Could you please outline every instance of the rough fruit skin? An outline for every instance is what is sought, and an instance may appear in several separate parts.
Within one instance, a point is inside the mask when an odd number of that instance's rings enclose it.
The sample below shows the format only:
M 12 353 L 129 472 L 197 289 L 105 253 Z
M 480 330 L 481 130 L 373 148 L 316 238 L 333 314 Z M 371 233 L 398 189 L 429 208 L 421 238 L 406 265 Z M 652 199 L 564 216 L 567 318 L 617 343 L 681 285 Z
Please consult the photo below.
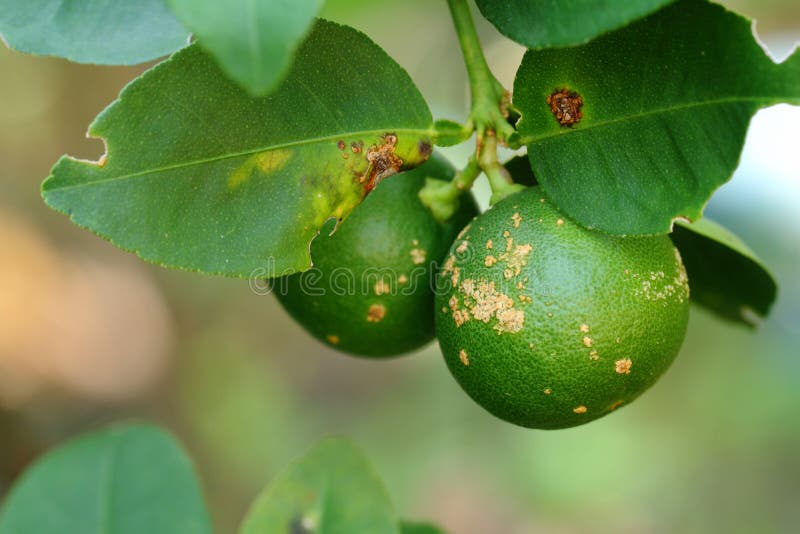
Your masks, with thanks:
M 315 266 L 311 270 L 282 278 L 273 284 L 273 291 L 286 310 L 313 336 L 336 349 L 360 356 L 383 357 L 398 355 L 420 347 L 434 338 L 434 296 L 435 272 L 458 231 L 478 212 L 472 195 L 463 195 L 458 213 L 446 224 L 438 223 L 417 197 L 427 178 L 451 179 L 454 172 L 450 164 L 435 155 L 419 168 L 384 179 L 337 229 L 330 237 L 332 226 L 325 228 L 311 244 L 311 256 Z
M 544 199 L 539 188 L 531 187 L 496 204 L 492 209 L 475 219 L 453 244 L 438 280 L 436 330 L 448 368 L 465 391 L 478 403 L 498 417 L 525 427 L 551 429 L 575 426 L 594 420 L 631 401 L 652 385 L 670 365 L 682 344 L 688 318 L 689 290 L 685 271 L 678 252 L 667 235 L 623 238 L 588 230 L 572 222 Z

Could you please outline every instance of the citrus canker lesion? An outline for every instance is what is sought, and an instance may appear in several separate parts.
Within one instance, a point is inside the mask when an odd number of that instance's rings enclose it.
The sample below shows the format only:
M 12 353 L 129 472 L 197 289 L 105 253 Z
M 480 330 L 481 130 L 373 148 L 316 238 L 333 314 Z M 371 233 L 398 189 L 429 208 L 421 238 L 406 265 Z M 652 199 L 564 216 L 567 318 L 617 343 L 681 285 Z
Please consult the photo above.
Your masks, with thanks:
M 430 160 L 418 168 L 382 180 L 332 235 L 321 234 L 311 244 L 311 255 L 314 266 L 310 271 L 291 275 L 273 283 L 273 291 L 286 310 L 309 332 L 324 343 L 341 351 L 361 356 L 376 357 L 394 356 L 411 351 L 431 341 L 434 336 L 434 280 L 436 269 L 457 234 L 477 212 L 477 207 L 470 193 L 463 194 L 457 213 L 445 224 L 436 221 L 417 196 L 427 177 L 451 179 L 454 171 L 446 161 L 433 154 Z
M 500 418 L 522 426 L 538 428 L 563 428 L 585 423 L 609 413 L 642 393 L 668 368 L 682 344 L 688 319 L 689 291 L 685 269 L 668 236 L 616 237 L 588 230 L 572 222 L 541 196 L 540 189 L 533 187 L 505 199 L 474 220 L 452 246 L 438 281 L 436 329 L 447 365 L 460 385 L 475 401 Z M 457 253 L 466 244 L 482 253 L 467 255 Z

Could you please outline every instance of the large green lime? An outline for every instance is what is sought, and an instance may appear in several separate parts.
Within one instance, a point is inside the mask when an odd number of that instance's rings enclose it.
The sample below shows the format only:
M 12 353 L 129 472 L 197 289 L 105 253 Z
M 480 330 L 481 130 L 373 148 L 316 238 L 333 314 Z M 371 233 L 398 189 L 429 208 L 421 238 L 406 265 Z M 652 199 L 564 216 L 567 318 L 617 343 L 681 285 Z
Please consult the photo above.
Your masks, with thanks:
M 311 243 L 311 254 L 314 266 L 311 270 L 283 278 L 275 283 L 274 292 L 287 311 L 315 337 L 340 350 L 358 355 L 377 357 L 398 355 L 422 346 L 434 338 L 434 278 L 436 270 L 457 233 L 478 211 L 471 194 L 462 196 L 458 213 L 446 224 L 438 223 L 417 197 L 427 177 L 450 179 L 454 173 L 449 163 L 435 156 L 418 168 L 383 180 L 340 226 L 331 236 L 324 231 Z
M 673 361 L 684 339 L 689 307 L 689 286 L 680 256 L 667 235 L 648 237 L 616 237 L 588 230 L 570 221 L 542 197 L 540 189 L 533 187 L 507 198 L 473 221 L 454 243 L 441 272 L 437 302 L 437 332 L 448 367 L 465 392 L 494 415 L 519 425 L 537 428 L 562 428 L 582 424 L 600 417 L 631 401 L 652 385 Z

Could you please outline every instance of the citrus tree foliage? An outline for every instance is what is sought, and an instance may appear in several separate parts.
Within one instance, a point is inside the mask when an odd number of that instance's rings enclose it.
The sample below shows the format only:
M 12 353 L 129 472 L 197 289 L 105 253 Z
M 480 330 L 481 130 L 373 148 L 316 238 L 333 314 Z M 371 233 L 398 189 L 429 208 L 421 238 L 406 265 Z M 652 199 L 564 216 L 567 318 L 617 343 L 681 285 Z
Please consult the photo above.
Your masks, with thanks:
M 475 0 L 478 6 L 484 16 L 495 25 L 500 32 L 528 48 L 535 49 L 581 44 L 593 38 L 631 22 L 670 3 L 675 0 Z
M 104 138 L 108 151 L 97 163 L 62 157 L 42 187 L 45 202 L 80 224 L 150 261 L 173 267 L 248 278 L 255 269 L 273 269 L 276 274 L 307 269 L 311 264 L 308 245 L 328 219 L 344 220 L 377 180 L 407 167 L 420 164 L 430 155 L 432 119 L 428 107 L 405 71 L 364 35 L 348 27 L 320 20 L 297 54 L 290 73 L 273 95 L 253 98 L 223 74 L 215 61 L 197 45 L 189 46 L 135 80 L 90 126 L 89 135 Z
M 0 34 L 9 46 L 22 52 L 62 57 L 76 62 L 112 65 L 125 65 L 145 62 L 168 54 L 188 43 L 188 33 L 160 0 L 0 0 Z
M 526 52 L 514 84 L 514 103 L 522 114 L 518 129 L 539 183 L 558 207 L 584 225 L 618 235 L 668 233 L 675 217 L 697 220 L 712 193 L 729 178 L 736 167 L 751 116 L 760 108 L 781 102 L 800 103 L 800 54 L 796 53 L 780 65 L 773 63 L 753 38 L 750 22 L 718 5 L 694 0 L 684 0 L 618 31 L 605 35 L 581 47 Z M 557 119 L 546 99 L 557 89 L 565 88 L 582 99 L 581 118 L 570 125 Z
M 217 0 L 167 0 L 168 4 L 179 18 L 199 39 L 200 44 L 205 47 L 218 62 L 223 70 L 252 94 L 264 94 L 275 87 L 289 68 L 294 51 L 311 28 L 315 16 L 323 0 L 275 0 L 264 2 L 254 2 L 250 0 L 221 1 Z
M 156 427 L 145 424 L 126 424 L 109 427 L 74 439 L 45 455 L 28 468 L 12 488 L 0 511 L 0 534 L 62 534 L 66 532 L 86 534 L 211 534 L 211 524 L 198 479 L 189 459 L 174 438 Z M 344 438 L 331 438 L 321 442 L 277 475 L 253 504 L 240 529 L 240 534 L 272 534 L 323 532 L 368 532 L 372 534 L 443 534 L 431 524 L 399 521 L 381 481 L 361 452 Z
M 316 18 L 324 0 L 0 0 L 0 35 L 10 48 L 85 63 L 132 65 L 172 54 L 133 80 L 89 126 L 89 136 L 102 139 L 108 149 L 96 162 L 63 155 L 41 187 L 47 205 L 126 251 L 163 266 L 234 277 L 285 279 L 282 276 L 309 270 L 319 233 L 332 234 L 354 209 L 361 209 L 368 224 L 351 248 L 366 247 L 367 256 L 401 250 L 402 265 L 443 262 L 437 281 L 451 282 L 450 294 L 435 296 L 427 286 L 420 302 L 438 303 L 414 315 L 427 321 L 445 348 L 445 359 L 462 386 L 491 411 L 513 422 L 541 428 L 574 426 L 614 411 L 648 388 L 679 350 L 686 324 L 687 297 L 726 320 L 753 326 L 775 301 L 776 284 L 757 256 L 739 238 L 702 216 L 708 198 L 733 175 L 752 115 L 761 108 L 782 102 L 800 105 L 800 52 L 777 64 L 760 47 L 752 34 L 752 21 L 705 0 L 475 0 L 480 11 L 501 33 L 527 47 L 513 85 L 513 96 L 492 73 L 484 56 L 468 0 L 447 0 L 469 79 L 471 109 L 462 123 L 435 118 L 408 73 L 374 42 L 353 28 Z M 113 427 L 72 441 L 38 460 L 16 483 L 0 509 L 0 533 L 205 533 L 212 529 L 193 467 L 172 437 L 144 424 Z M 432 525 L 399 521 L 382 485 L 360 452 L 344 439 L 326 439 L 273 480 L 251 507 L 240 532 L 370 532 L 375 534 L 435 534 L 442 531 Z M 410 174 L 431 156 L 435 146 L 456 145 L 475 137 L 474 151 L 461 169 L 438 176 L 429 164 Z M 371 285 L 362 301 L 370 307 L 351 325 L 354 333 L 384 320 L 388 306 L 370 300 L 409 280 Z M 492 189 L 491 202 L 500 204 L 457 233 L 472 205 L 468 192 L 482 173 Z M 397 219 L 411 216 L 430 219 L 428 228 L 449 227 L 435 247 L 416 235 L 417 227 Z M 623 343 L 636 328 L 652 328 L 639 335 L 658 346 L 649 361 Z M 402 186 L 405 196 L 360 204 L 386 178 Z M 568 275 L 553 309 L 572 310 L 567 318 L 548 309 L 547 282 Z M 342 338 L 328 330 L 317 332 L 332 345 L 346 348 Z M 502 165 L 498 156 L 500 146 L 519 151 Z M 531 353 L 556 341 L 547 354 L 533 362 Z M 595 309 L 591 325 L 574 318 Z M 617 336 L 594 334 L 620 328 Z M 536 246 L 553 252 L 540 258 Z
M 73 440 L 42 457 L 24 473 L 11 490 L 0 511 L 0 534 L 38 533 L 51 534 L 70 532 L 90 534 L 138 534 L 144 532 L 155 534 L 210 534 L 211 527 L 196 475 L 189 460 L 174 438 L 150 425 L 135 424 L 115 426 Z

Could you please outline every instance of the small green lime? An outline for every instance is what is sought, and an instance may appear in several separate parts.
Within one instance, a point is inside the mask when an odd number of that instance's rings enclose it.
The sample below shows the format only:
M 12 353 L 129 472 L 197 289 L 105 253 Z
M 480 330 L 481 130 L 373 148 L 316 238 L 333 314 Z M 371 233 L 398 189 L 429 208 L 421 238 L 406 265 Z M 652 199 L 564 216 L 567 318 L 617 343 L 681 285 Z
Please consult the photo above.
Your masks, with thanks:
M 436 330 L 447 365 L 463 389 L 478 403 L 498 417 L 522 426 L 547 429 L 570 427 L 592 421 L 630 402 L 653 384 L 671 364 L 683 341 L 688 317 L 689 291 L 686 273 L 679 254 L 667 235 L 647 237 L 616 237 L 588 230 L 572 222 L 544 199 L 539 188 L 533 187 L 497 203 L 492 209 L 475 219 L 454 243 L 438 280 Z
M 311 244 L 311 255 L 314 265 L 311 270 L 282 278 L 274 284 L 273 291 L 286 310 L 312 335 L 331 346 L 348 353 L 373 357 L 393 356 L 413 350 L 432 340 L 434 336 L 433 290 L 436 270 L 457 233 L 478 211 L 471 195 L 463 195 L 457 212 L 447 224 L 438 223 L 417 196 L 427 177 L 451 179 L 454 173 L 450 164 L 434 155 L 430 160 L 418 168 L 383 180 L 340 226 L 331 236 L 325 229 Z

